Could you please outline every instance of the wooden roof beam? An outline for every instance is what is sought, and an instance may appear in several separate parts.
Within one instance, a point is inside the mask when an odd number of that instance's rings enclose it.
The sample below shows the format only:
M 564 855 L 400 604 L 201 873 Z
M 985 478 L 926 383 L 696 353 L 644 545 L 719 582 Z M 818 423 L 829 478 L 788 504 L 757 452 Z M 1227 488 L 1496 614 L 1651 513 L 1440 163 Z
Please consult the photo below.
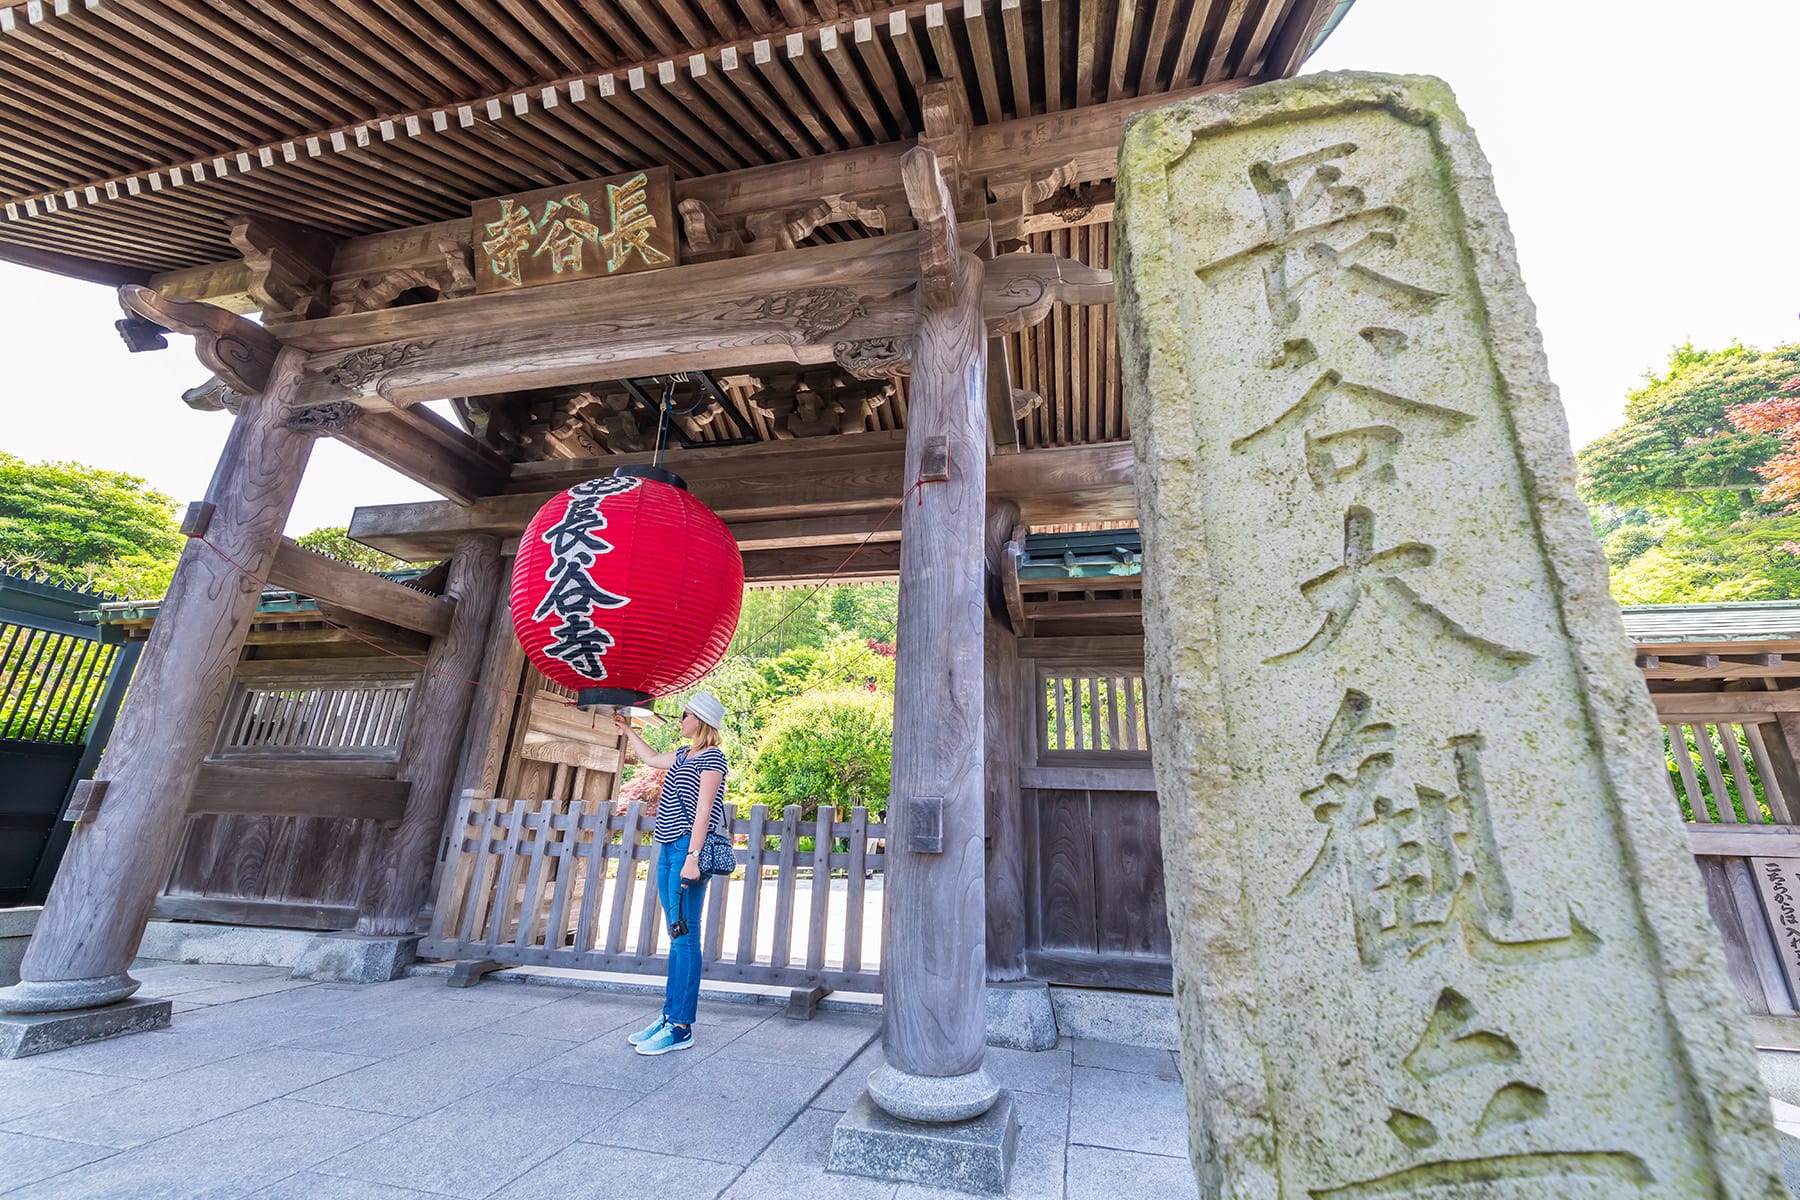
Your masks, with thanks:
M 1075 182 L 1112 179 L 1124 121 L 1136 112 L 1204 94 L 1233 90 L 1257 81 L 1235 80 L 1181 91 L 1050 113 L 969 129 L 957 163 L 963 179 L 1043 179 L 1060 170 Z M 696 199 L 721 221 L 738 223 L 753 214 L 810 207 L 822 199 L 841 198 L 900 217 L 907 212 L 898 163 L 911 144 L 898 142 L 674 182 L 674 203 Z M 407 269 L 434 270 L 442 265 L 441 240 L 469 237 L 469 220 L 456 219 L 344 240 L 332 264 L 332 281 L 352 280 Z M 240 312 L 252 311 L 246 270 L 236 260 L 161 273 L 150 284 L 169 298 L 205 300 Z
M 432 596 L 310 550 L 285 537 L 281 540 L 268 576 L 269 582 L 329 605 L 436 638 L 447 634 L 456 601 Z
M 904 436 L 895 432 L 800 440 L 665 456 L 664 465 L 682 475 L 694 494 L 724 519 L 747 552 L 831 548 L 841 554 L 873 529 L 879 542 L 899 525 L 895 505 L 903 493 Z M 529 464 L 541 470 L 514 482 L 543 489 L 486 498 L 468 506 L 434 502 L 360 507 L 349 526 L 351 538 L 406 560 L 442 558 L 459 537 L 474 534 L 514 537 L 557 490 L 650 455 L 619 455 L 590 460 Z M 1122 442 L 997 456 L 988 465 L 988 497 L 1018 503 L 1024 521 L 1033 524 L 1135 520 L 1136 508 L 1132 447 Z

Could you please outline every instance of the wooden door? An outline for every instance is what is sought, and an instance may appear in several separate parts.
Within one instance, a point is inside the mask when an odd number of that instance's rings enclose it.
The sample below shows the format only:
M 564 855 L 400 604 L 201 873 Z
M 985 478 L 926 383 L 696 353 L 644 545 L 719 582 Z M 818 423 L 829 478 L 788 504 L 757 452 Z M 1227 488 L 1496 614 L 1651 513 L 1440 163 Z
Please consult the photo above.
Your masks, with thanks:
M 1027 724 L 1025 762 L 1021 775 L 1027 867 L 1026 966 L 1033 977 L 1057 983 L 1165 992 L 1171 989 L 1170 945 L 1164 890 L 1158 803 L 1151 771 L 1143 699 L 1141 643 L 1134 639 L 1068 639 L 1068 648 L 1028 638 L 1024 665 Z M 1092 655 L 1095 642 L 1106 643 L 1112 655 Z

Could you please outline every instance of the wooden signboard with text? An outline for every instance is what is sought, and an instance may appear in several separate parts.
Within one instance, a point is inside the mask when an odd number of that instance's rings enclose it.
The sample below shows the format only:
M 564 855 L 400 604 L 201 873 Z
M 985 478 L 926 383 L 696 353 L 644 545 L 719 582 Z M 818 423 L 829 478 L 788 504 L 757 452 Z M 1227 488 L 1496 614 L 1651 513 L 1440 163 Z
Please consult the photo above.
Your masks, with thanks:
M 675 266 L 678 253 L 670 170 L 658 168 L 629 174 L 478 201 L 472 207 L 476 291 L 484 293 Z

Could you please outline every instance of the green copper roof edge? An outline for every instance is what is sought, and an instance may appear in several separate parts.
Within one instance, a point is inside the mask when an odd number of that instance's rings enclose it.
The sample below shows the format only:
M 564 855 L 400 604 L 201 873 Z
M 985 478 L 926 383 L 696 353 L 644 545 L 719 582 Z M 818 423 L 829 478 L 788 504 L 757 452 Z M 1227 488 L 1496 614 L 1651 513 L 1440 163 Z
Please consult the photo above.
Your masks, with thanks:
M 1339 0 L 1337 6 L 1321 28 L 1312 46 L 1308 52 L 1308 56 L 1317 51 L 1324 42 L 1341 22 L 1356 0 Z

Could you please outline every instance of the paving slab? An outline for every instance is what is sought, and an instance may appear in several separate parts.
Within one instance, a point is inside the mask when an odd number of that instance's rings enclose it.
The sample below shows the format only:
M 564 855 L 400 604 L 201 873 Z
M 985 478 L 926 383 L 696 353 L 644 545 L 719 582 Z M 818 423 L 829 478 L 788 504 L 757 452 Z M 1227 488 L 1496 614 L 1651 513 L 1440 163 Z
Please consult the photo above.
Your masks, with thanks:
M 1038 1051 L 1008 1049 L 989 1045 L 983 1065 L 991 1077 L 1002 1086 L 1017 1092 L 1026 1092 L 1067 1097 L 1072 1083 L 1072 1063 L 1070 1050 L 1054 1049 Z
M 1076 1145 L 1069 1147 L 1066 1181 L 1066 1200 L 1116 1200 L 1122 1193 L 1121 1181 L 1129 1181 L 1130 1194 L 1155 1197 L 1159 1200 L 1199 1200 L 1198 1184 L 1191 1163 L 1184 1159 L 1097 1147 Z
M 455 1038 L 477 1028 L 490 1025 L 500 1017 L 487 1007 L 445 1003 L 434 1005 L 392 1006 L 365 1018 L 332 1025 L 323 1030 L 311 1030 L 281 1039 L 283 1044 L 384 1058 L 391 1058 Z M 343 1004 L 336 1012 L 350 1014 L 355 1005 Z
M 576 1046 L 561 1045 L 562 1052 L 519 1073 L 529 1077 L 644 1093 L 652 1092 L 703 1063 L 744 1032 L 744 1026 L 721 1028 L 718 1022 L 697 1021 L 694 1046 L 690 1049 L 654 1057 L 640 1056 L 627 1042 L 627 1035 L 647 1024 L 655 1015 L 655 1008 L 641 1008 L 626 1023 L 603 1035 Z M 745 1071 L 740 1065 L 734 1069 L 741 1074 Z
M 1188 1152 L 1186 1099 L 1182 1083 L 1147 1075 L 1088 1067 L 1074 1067 L 1068 1140 L 1071 1144 L 1092 1145 L 1185 1158 Z
M 570 994 L 558 991 L 548 1003 L 520 1011 L 516 1021 L 509 1022 L 514 1031 L 530 1036 L 577 1043 L 582 1043 L 610 1035 L 616 1031 L 634 1031 L 648 1022 L 641 998 L 594 993 Z M 551 989 L 535 988 L 532 991 L 547 991 Z M 509 1020 L 502 1016 L 499 1021 Z
M 400 1120 L 376 1114 L 280 1099 L 207 1123 L 160 1140 L 77 1167 L 30 1186 L 30 1200 L 232 1200 L 294 1174 L 320 1160 L 391 1129 Z
M 896 1183 L 858 1176 L 827 1173 L 825 1169 L 834 1128 L 843 1113 L 810 1108 L 800 1114 L 722 1195 L 721 1200 L 793 1200 L 796 1196 L 812 1200 L 893 1200 L 898 1189 Z
M 885 1063 L 880 1042 L 877 1038 L 834 1078 L 832 1082 L 813 1102 L 811 1107 L 839 1112 L 847 1111 L 867 1089 L 867 1077 Z
M 303 1171 L 249 1194 L 245 1200 L 440 1200 L 434 1193 L 346 1177 L 326 1175 L 315 1171 Z
M 1180 1081 L 1181 1076 L 1175 1052 L 1160 1048 L 1099 1042 L 1086 1039 L 1075 1039 L 1073 1043 L 1073 1062 L 1075 1066 L 1092 1067 L 1154 1075 L 1160 1078 Z
M 644 1150 L 577 1142 L 562 1148 L 494 1194 L 494 1200 L 541 1200 L 547 1196 L 562 1200 L 644 1200 L 648 1197 L 704 1197 L 733 1194 L 731 1188 L 741 1169 L 733 1164 L 668 1155 Z
M 252 1043 L 240 1039 L 209 1036 L 199 1019 L 208 1013 L 196 1013 L 183 1022 L 171 1024 L 169 1028 L 133 1034 L 127 1037 L 78 1046 L 55 1052 L 49 1061 L 58 1069 L 149 1080 L 234 1056 L 252 1048 Z
M 860 1014 L 822 1012 L 805 1021 L 788 1019 L 783 1015 L 762 1021 L 720 1049 L 719 1055 L 723 1058 L 804 1066 L 839 1071 L 880 1035 L 881 1022 L 879 1017 Z
M 585 1136 L 583 1140 L 748 1165 L 763 1151 L 831 1080 L 833 1072 L 809 1067 L 759 1063 L 752 1064 L 716 1058 L 673 1079 Z M 678 1052 L 662 1058 L 682 1057 L 691 1052 Z
M 546 1060 L 565 1048 L 565 1043 L 482 1030 L 463 1034 L 338 1076 L 294 1093 L 296 1099 L 353 1109 L 412 1117 L 425 1115 Z
M 287 1094 L 295 1090 L 370 1064 L 370 1058 L 285 1048 L 250 1052 L 109 1092 L 102 1103 L 78 1100 L 10 1120 L 3 1128 L 11 1132 L 76 1140 L 123 1149 L 136 1146 Z
M 318 1172 L 480 1200 L 605 1121 L 634 1100 L 632 1094 L 517 1077 L 493 1085 L 320 1164 Z
M 28 1186 L 55 1175 L 117 1153 L 112 1147 L 8 1132 L 0 1134 L 0 1187 L 15 1195 L 24 1195 L 30 1190 Z
M 0 1123 L 31 1113 L 78 1101 L 84 1101 L 129 1086 L 132 1081 L 127 1078 L 108 1077 L 84 1072 L 64 1070 L 40 1064 L 56 1060 L 40 1058 L 31 1062 L 0 1061 Z

